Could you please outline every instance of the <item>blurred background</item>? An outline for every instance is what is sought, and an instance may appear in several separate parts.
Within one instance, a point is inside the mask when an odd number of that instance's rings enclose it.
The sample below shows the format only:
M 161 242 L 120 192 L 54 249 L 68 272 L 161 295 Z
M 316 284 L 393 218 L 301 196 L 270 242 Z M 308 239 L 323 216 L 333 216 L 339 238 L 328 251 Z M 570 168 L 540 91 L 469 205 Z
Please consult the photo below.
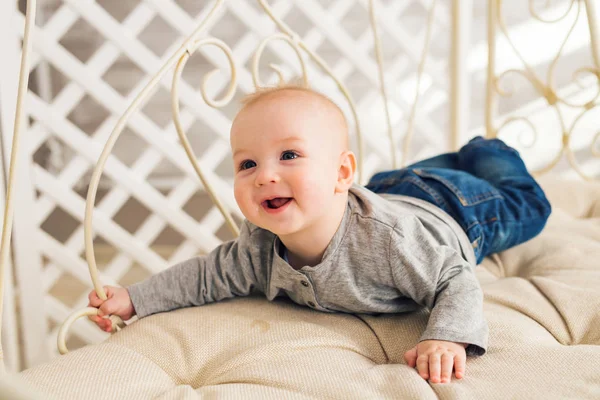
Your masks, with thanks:
M 72 311 L 86 306 L 91 284 L 85 260 L 82 225 L 87 187 L 96 161 L 118 118 L 153 76 L 211 10 L 215 2 L 203 0 L 39 0 L 27 105 L 29 127 L 22 139 L 24 143 L 17 190 L 12 275 L 5 303 L 4 346 L 11 368 L 17 370 L 57 356 L 55 341 L 58 327 Z M 95 252 L 103 284 L 128 285 L 184 259 L 208 252 L 219 243 L 233 238 L 220 214 L 208 198 L 181 147 L 172 122 L 170 93 L 172 74 L 167 74 L 156 92 L 132 118 L 116 144 L 101 180 L 94 220 Z M 593 0 L 531 1 L 505 0 L 498 10 L 510 39 L 497 33 L 496 75 L 511 69 L 526 70 L 552 90 L 546 99 L 521 73 L 507 73 L 497 84 L 513 96 L 499 96 L 494 121 L 495 128 L 512 119 L 498 134 L 521 152 L 531 170 L 542 169 L 561 157 L 549 174 L 569 179 L 579 179 L 572 162 L 593 179 L 600 177 L 599 144 L 594 141 L 599 119 L 595 103 L 599 88 L 587 13 Z M 417 88 L 417 72 L 425 41 L 429 12 L 434 12 L 430 46 L 425 60 L 412 139 L 408 153 L 399 155 L 404 164 L 450 150 L 450 64 L 452 8 L 451 0 L 376 1 L 375 8 L 383 53 L 386 86 L 395 148 L 401 150 Z M 217 110 L 205 104 L 198 89 L 205 75 L 217 67 L 220 71 L 208 81 L 207 92 L 213 100 L 224 96 L 231 78 L 226 56 L 215 47 L 203 47 L 190 58 L 180 88 L 181 119 L 201 166 L 238 222 L 242 219 L 231 192 L 233 173 L 227 135 L 240 98 L 254 89 L 251 76 L 252 57 L 261 40 L 279 30 L 256 0 L 227 0 L 204 31 L 204 36 L 222 39 L 233 52 L 238 70 L 238 87 L 232 102 Z M 270 0 L 273 13 L 295 31 L 306 46 L 321 57 L 346 87 L 355 102 L 365 145 L 364 177 L 392 166 L 383 98 L 381 94 L 367 0 Z M 465 41 L 464 130 L 459 133 L 460 143 L 485 132 L 488 49 L 488 5 L 494 2 L 468 1 L 461 6 L 461 19 L 454 19 Z M 7 0 L 0 7 L 0 49 L 4 59 L 0 65 L 0 114 L 4 168 L 9 158 L 19 57 L 24 21 L 25 1 Z M 260 62 L 261 81 L 272 86 L 278 80 L 268 64 L 279 64 L 288 80 L 296 80 L 302 69 L 289 45 L 276 40 L 267 47 Z M 311 87 L 331 97 L 348 115 L 354 139 L 356 129 L 348 103 L 332 79 L 305 54 Z M 73 325 L 68 343 L 70 350 L 107 337 L 85 319 Z M 560 156 L 565 133 L 574 158 Z M 566 101 L 549 107 L 554 92 Z M 592 68 L 591 73 L 573 74 L 580 68 Z

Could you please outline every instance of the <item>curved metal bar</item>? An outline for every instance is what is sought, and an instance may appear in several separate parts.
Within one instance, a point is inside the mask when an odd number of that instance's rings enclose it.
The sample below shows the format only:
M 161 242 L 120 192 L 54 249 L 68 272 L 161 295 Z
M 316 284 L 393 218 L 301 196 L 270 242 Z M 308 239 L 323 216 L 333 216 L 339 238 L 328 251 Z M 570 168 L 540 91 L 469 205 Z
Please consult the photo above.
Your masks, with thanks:
M 216 0 L 215 4 L 207 16 L 176 52 L 168 60 L 144 88 L 120 118 L 108 139 L 96 165 L 93 172 L 87 194 L 85 211 L 84 228 L 85 252 L 91 278 L 94 288 L 100 299 L 106 300 L 107 296 L 99 280 L 93 245 L 93 234 L 92 225 L 94 204 L 100 179 L 105 165 L 116 142 L 125 127 L 128 120 L 155 90 L 160 81 L 164 76 L 178 61 L 184 54 L 189 53 L 188 49 L 192 47 L 205 26 L 214 16 L 217 10 L 221 7 L 224 0 Z M 77 311 L 70 315 L 68 322 L 72 317 L 76 319 L 82 311 Z M 113 326 L 118 326 L 122 324 L 119 317 L 118 320 Z
M 515 116 L 506 119 L 499 127 L 496 132 L 497 133 L 496 137 L 500 136 L 500 131 L 512 123 L 518 122 L 522 122 L 531 129 L 533 136 L 533 140 L 528 144 L 522 140 L 522 135 L 518 135 L 519 143 L 526 148 L 531 148 L 534 146 L 538 139 L 539 134 L 537 129 L 533 123 L 527 117 L 523 116 Z M 561 148 L 559 152 L 551 162 L 546 166 L 540 169 L 532 171 L 532 174 L 535 176 L 541 175 L 549 171 L 555 167 L 561 159 L 565 148 Z
M 420 95 L 420 88 L 426 60 L 429 49 L 433 27 L 433 19 L 437 3 L 437 0 L 433 0 L 428 12 L 426 36 L 418 68 L 417 76 L 416 91 L 409 118 L 407 125 L 407 130 L 403 142 L 403 157 L 402 166 L 406 167 L 410 144 L 414 131 L 414 123 L 416 116 L 417 106 Z
M 498 23 L 499 28 L 506 38 L 510 46 L 513 50 L 523 65 L 529 76 L 532 83 L 540 93 L 544 94 L 546 91 L 545 86 L 537 75 L 534 70 L 527 62 L 524 57 L 518 49 L 514 43 L 507 29 L 502 9 L 502 4 L 501 0 L 496 2 L 496 15 Z
M 595 66 L 600 69 L 600 35 L 598 27 L 598 22 L 600 19 L 600 14 L 598 11 L 596 1 L 598 0 L 585 0 L 586 8 L 586 13 L 588 21 L 588 25 L 590 33 L 591 47 L 592 54 L 594 61 Z
M 31 0 L 27 2 L 25 24 L 21 58 L 14 125 L 11 155 L 8 178 L 6 184 L 6 199 L 3 222 L 2 235 L 0 246 L 0 374 L 5 373 L 4 357 L 3 353 L 1 336 L 2 326 L 5 272 L 10 252 L 10 245 L 12 233 L 14 213 L 14 202 L 12 193 L 15 185 L 16 171 L 18 164 L 20 138 L 22 129 L 22 125 L 25 121 L 25 110 L 23 106 L 28 87 L 31 49 L 32 45 L 31 38 L 35 22 L 37 0 Z
M 560 107 L 556 104 L 553 108 L 557 115 L 557 118 L 559 122 L 562 134 L 562 145 L 558 153 L 552 161 L 545 167 L 533 171 L 532 173 L 534 176 L 538 176 L 548 172 L 554 168 L 560 161 L 562 157 L 565 152 L 565 145 L 569 139 L 569 132 L 566 126 Z
M 576 15 L 573 22 L 566 35 L 556 55 L 550 64 L 547 74 L 548 90 L 554 94 L 555 99 L 559 100 L 564 103 L 567 104 L 566 100 L 559 97 L 554 89 L 555 85 L 554 78 L 554 73 L 557 63 L 561 56 L 565 46 L 573 31 L 578 21 L 581 10 L 581 6 L 578 1 L 578 5 L 576 9 Z
M 390 150 L 392 161 L 392 165 L 394 169 L 398 169 L 397 154 L 394 137 L 393 136 L 393 131 L 389 109 L 388 98 L 386 88 L 383 61 L 383 57 L 380 38 L 378 33 L 376 20 L 374 0 L 369 0 L 369 12 L 370 20 L 374 42 L 375 52 L 378 68 L 378 72 L 380 84 L 380 91 L 381 91 L 384 103 L 384 107 L 388 132 L 388 136 L 390 143 Z
M 575 2 L 580 0 L 572 0 L 566 12 L 562 15 L 556 18 L 552 19 L 545 19 L 540 16 L 535 10 L 535 6 L 534 4 L 535 0 L 529 0 L 529 11 L 532 16 L 538 20 L 544 23 L 555 23 L 560 21 L 566 18 L 566 17 L 570 12 Z M 545 8 L 549 6 L 550 0 L 546 0 Z
M 306 88 L 308 85 L 308 77 L 305 63 L 301 54 L 297 43 L 288 35 L 280 33 L 276 33 L 267 37 L 261 41 L 254 55 L 252 65 L 252 76 L 254 84 L 257 89 L 264 86 L 260 81 L 259 70 L 260 58 L 268 42 L 272 40 L 282 40 L 289 44 L 293 49 L 296 54 L 301 66 L 302 72 L 303 83 Z M 279 84 L 283 84 L 285 80 L 281 68 L 273 64 L 268 65 L 278 74 L 279 80 Z
M 527 70 L 515 69 L 510 69 L 505 71 L 499 75 L 493 80 L 493 84 L 495 88 L 499 95 L 506 97 L 512 96 L 514 94 L 513 91 L 509 91 L 505 90 L 500 87 L 500 81 L 504 79 L 507 75 L 511 74 L 515 74 L 522 75 L 540 94 L 543 95 L 545 91 L 543 83 L 537 80 L 535 76 L 531 76 Z
M 538 139 L 538 133 L 537 129 L 533 123 L 526 117 L 522 116 L 512 116 L 514 117 L 507 118 L 500 126 L 497 131 L 498 133 L 507 126 L 513 123 L 522 122 L 530 128 L 533 135 L 533 140 L 528 144 L 522 140 L 522 136 L 520 134 L 518 137 L 521 144 L 523 146 L 526 148 L 532 148 Z
M 497 137 L 497 131 L 494 127 L 494 115 L 497 109 L 497 105 L 496 88 L 497 88 L 495 67 L 496 67 L 496 43 L 497 21 L 496 15 L 497 11 L 497 2 L 500 0 L 489 0 L 488 4 L 487 21 L 487 34 L 488 50 L 486 78 L 486 94 L 485 117 L 485 137 L 490 138 Z
M 200 92 L 205 102 L 210 106 L 214 108 L 222 107 L 228 104 L 235 94 L 237 83 L 237 79 L 235 63 L 231 49 L 221 40 L 213 38 L 208 38 L 195 42 L 193 46 L 187 50 L 189 51 L 181 57 L 180 62 L 185 59 L 184 65 L 191 55 L 199 48 L 205 45 L 212 45 L 217 47 L 224 51 L 228 59 L 230 67 L 231 75 L 230 85 L 229 86 L 227 92 L 221 100 L 213 100 L 209 98 L 206 92 L 206 85 L 208 81 L 218 70 L 216 69 L 207 73 L 203 79 L 200 89 Z M 174 83 L 178 86 L 179 80 L 178 78 Z
M 98 309 L 93 307 L 87 307 L 70 314 L 69 316 L 63 323 L 59 329 L 57 337 L 57 346 L 60 354 L 63 355 L 69 352 L 66 345 L 66 336 L 68 331 L 73 323 L 78 319 L 82 317 L 90 316 L 94 315 L 98 315 Z M 115 332 L 120 331 L 125 325 L 119 317 L 113 316 L 108 317 L 112 322 Z
M 569 163 L 574 170 L 586 180 L 591 181 L 596 179 L 586 174 L 579 166 L 574 154 L 569 145 L 571 140 L 567 140 L 565 146 Z M 590 151 L 593 156 L 600 159 L 600 131 L 596 133 L 590 145 Z M 600 107 L 600 104 L 597 104 L 581 112 L 573 122 L 570 128 L 571 136 L 575 134 L 577 126 L 583 117 L 589 112 L 596 108 Z
M 595 136 L 592 142 L 591 147 L 591 153 L 596 157 L 600 157 L 600 130 Z
M 593 106 L 596 102 L 600 96 L 600 69 L 593 67 L 582 67 L 573 72 L 572 77 L 572 81 L 576 83 L 579 87 L 583 89 L 584 87 L 580 80 L 580 76 L 585 73 L 587 73 L 595 76 L 596 80 L 596 92 L 592 98 L 582 103 L 575 103 L 570 101 L 563 97 L 557 96 L 560 101 L 566 105 L 573 108 L 589 108 Z
M 208 98 L 205 87 L 209 77 L 218 70 L 212 71 L 205 76 L 201 89 L 203 99 L 210 105 L 214 107 L 224 106 L 229 103 L 234 96 L 237 84 L 237 74 L 232 52 L 229 48 L 223 41 L 216 39 L 205 39 L 195 42 L 183 55 L 177 64 L 174 70 L 171 94 L 171 100 L 173 120 L 180 140 L 193 167 L 212 201 L 217 207 L 223 216 L 230 230 L 236 237 L 239 236 L 239 229 L 235 223 L 230 213 L 224 206 L 215 193 L 214 189 L 205 176 L 197 161 L 197 158 L 188 140 L 181 123 L 180 114 L 178 88 L 182 72 L 192 54 L 199 48 L 204 45 L 212 45 L 217 47 L 224 51 L 229 61 L 231 73 L 231 81 L 227 92 L 223 99 L 217 101 L 213 101 Z
M 545 92 L 543 93 L 550 105 L 560 102 L 570 107 L 576 108 L 587 107 L 596 101 L 600 95 L 600 85 L 598 85 L 598 90 L 592 99 L 581 103 L 575 103 L 570 101 L 565 98 L 558 95 L 555 86 L 555 82 L 554 80 L 556 67 L 568 40 L 571 36 L 575 28 L 580 17 L 582 7 L 580 2 L 577 0 L 576 15 L 556 55 L 550 64 L 547 73 L 547 85 L 543 85 Z M 579 85 L 577 78 L 583 71 L 590 72 L 599 77 L 599 68 L 582 67 L 574 72 L 572 80 L 576 82 Z M 573 0 L 570 5 L 566 13 L 560 17 L 554 20 L 545 20 L 538 15 L 534 14 L 535 18 L 542 22 L 548 23 L 557 22 L 565 19 L 573 7 L 576 0 Z M 530 7 L 532 7 L 531 0 L 530 1 Z

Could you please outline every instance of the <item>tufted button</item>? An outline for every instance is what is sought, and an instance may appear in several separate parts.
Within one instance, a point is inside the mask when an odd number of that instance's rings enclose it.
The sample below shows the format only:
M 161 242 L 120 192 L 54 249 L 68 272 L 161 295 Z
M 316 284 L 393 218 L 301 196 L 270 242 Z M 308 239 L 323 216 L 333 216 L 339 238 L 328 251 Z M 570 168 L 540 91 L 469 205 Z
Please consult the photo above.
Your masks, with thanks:
M 311 307 L 315 307 L 315 303 L 311 301 L 308 301 L 307 304 Z
M 309 283 L 307 281 L 303 280 L 302 279 L 301 283 L 303 286 L 308 287 L 309 285 Z

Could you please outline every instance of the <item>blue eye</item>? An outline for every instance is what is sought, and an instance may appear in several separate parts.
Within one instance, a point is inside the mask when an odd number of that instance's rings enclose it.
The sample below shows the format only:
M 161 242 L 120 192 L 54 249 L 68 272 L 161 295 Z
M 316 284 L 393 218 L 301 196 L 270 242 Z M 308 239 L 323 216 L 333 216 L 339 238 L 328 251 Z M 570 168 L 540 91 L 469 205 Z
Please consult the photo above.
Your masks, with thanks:
M 244 170 L 255 167 L 256 165 L 256 163 L 254 161 L 250 160 L 246 160 L 241 163 L 239 168 L 240 170 Z
M 298 154 L 292 151 L 284 151 L 281 156 L 281 160 L 291 160 L 297 158 L 298 158 Z

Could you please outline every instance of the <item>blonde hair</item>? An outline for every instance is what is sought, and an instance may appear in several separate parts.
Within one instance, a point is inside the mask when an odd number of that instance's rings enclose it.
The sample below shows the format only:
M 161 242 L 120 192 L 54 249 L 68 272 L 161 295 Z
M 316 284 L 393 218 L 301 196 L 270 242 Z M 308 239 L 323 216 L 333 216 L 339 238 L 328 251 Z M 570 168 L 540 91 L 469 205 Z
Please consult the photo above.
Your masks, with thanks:
M 303 84 L 301 80 L 297 82 L 282 83 L 276 86 L 268 87 L 261 87 L 243 97 L 240 101 L 242 106 L 239 112 L 262 100 L 277 94 L 288 91 L 295 91 L 308 94 L 315 96 L 325 103 L 336 109 L 343 121 L 346 133 L 344 139 L 347 147 L 348 137 L 348 124 L 345 116 L 340 107 L 327 96 Z
M 337 109 L 344 119 L 345 121 L 345 116 L 340 107 L 327 96 L 307 86 L 300 82 L 297 83 L 293 82 L 291 83 L 285 83 L 274 86 L 257 88 L 255 91 L 244 96 L 240 101 L 242 108 L 245 108 L 275 94 L 286 91 L 296 91 L 310 94 L 319 98 Z
M 240 101 L 243 107 L 248 106 L 267 96 L 284 91 L 298 91 L 313 94 L 330 101 L 330 99 L 312 89 L 301 81 L 294 81 L 288 82 L 281 83 L 275 86 L 271 86 L 257 87 L 254 92 L 249 93 L 243 97 Z

